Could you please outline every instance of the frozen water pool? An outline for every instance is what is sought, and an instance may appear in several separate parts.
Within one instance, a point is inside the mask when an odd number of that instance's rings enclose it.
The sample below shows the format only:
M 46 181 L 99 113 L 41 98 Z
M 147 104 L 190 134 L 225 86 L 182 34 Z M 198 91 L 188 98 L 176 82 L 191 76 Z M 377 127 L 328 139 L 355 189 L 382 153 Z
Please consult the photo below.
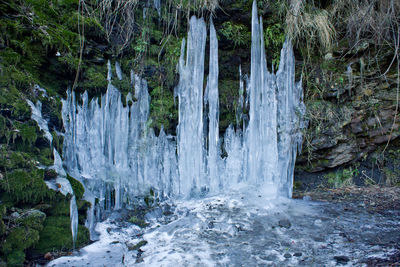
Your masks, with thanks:
M 398 215 L 388 214 L 369 214 L 363 207 L 299 200 L 282 199 L 273 201 L 260 194 L 256 188 L 247 187 L 227 194 L 198 200 L 176 201 L 173 205 L 172 213 L 164 216 L 161 208 L 156 208 L 146 217 L 151 226 L 144 230 L 132 224 L 119 220 L 117 212 L 105 221 L 97 224 L 97 229 L 100 233 L 100 240 L 82 249 L 73 256 L 59 258 L 49 263 L 48 266 L 230 266 L 326 266 L 347 265 L 366 266 L 367 259 L 376 258 L 385 259 L 395 252 L 400 240 L 399 226 L 400 222 Z M 137 250 L 131 250 L 133 245 L 138 243 L 143 239 L 148 243 Z

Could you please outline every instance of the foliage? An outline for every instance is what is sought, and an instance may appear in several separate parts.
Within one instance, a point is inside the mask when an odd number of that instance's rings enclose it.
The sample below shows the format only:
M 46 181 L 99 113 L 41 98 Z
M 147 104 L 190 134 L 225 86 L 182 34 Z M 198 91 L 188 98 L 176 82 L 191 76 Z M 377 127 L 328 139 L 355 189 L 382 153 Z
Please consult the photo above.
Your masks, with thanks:
M 42 231 L 40 231 L 40 238 L 34 249 L 35 252 L 44 254 L 45 253 L 55 251 L 62 251 L 71 250 L 73 247 L 72 232 L 71 234 L 70 220 L 68 216 L 50 216 L 46 218 L 44 223 L 44 227 Z M 88 229 L 81 225 L 78 225 L 78 233 L 76 245 L 80 247 L 89 243 L 89 233 Z
M 268 54 L 273 57 L 272 58 L 272 63 L 276 70 L 277 69 L 279 65 L 280 55 L 280 50 L 282 47 L 285 40 L 284 27 L 281 23 L 277 23 L 267 27 L 264 31 L 264 41 L 267 53 Z
M 141 228 L 144 228 L 148 226 L 148 222 L 147 224 L 146 221 L 142 219 L 135 217 L 137 216 L 132 216 L 129 220 L 129 222 L 138 226 Z
M 80 182 L 69 175 L 67 173 L 67 178 L 69 181 L 76 197 L 77 199 L 81 199 L 83 197 L 84 193 L 84 188 L 82 184 Z
M 131 247 L 129 247 L 129 250 L 137 250 L 141 248 L 141 247 L 146 245 L 148 242 L 146 240 L 142 240 L 135 245 Z
M 354 168 L 351 167 L 336 171 L 325 175 L 325 179 L 326 178 L 329 185 L 335 188 L 339 188 L 345 186 L 351 185 L 352 183 L 353 177 L 358 175 L 359 173 L 358 169 L 357 168 L 353 169 Z
M 288 36 L 298 45 L 306 43 L 308 55 L 310 55 L 313 50 L 316 49 L 323 53 L 330 50 L 335 36 L 335 29 L 330 19 L 328 11 L 309 4 L 302 0 L 291 0 L 290 3 L 289 10 L 286 15 L 286 27 Z
M 6 173 L 4 179 L 0 181 L 0 188 L 9 194 L 12 200 L 16 202 L 29 203 L 38 203 L 47 197 L 50 197 L 56 193 L 50 190 L 44 182 L 43 178 L 44 170 L 34 169 L 29 172 L 22 169 L 16 169 L 11 172 Z
M 251 42 L 251 34 L 248 30 L 246 26 L 242 24 L 236 24 L 229 21 L 222 23 L 220 30 L 219 28 L 219 33 L 220 33 L 228 40 L 234 43 L 234 47 L 241 46 L 249 47 L 249 46 Z
M 172 92 L 159 86 L 151 91 L 151 98 L 152 100 L 150 106 L 150 114 L 151 126 L 159 130 L 164 127 L 164 129 L 168 129 L 172 128 L 172 122 L 177 116 L 177 112 L 175 106 L 173 97 Z

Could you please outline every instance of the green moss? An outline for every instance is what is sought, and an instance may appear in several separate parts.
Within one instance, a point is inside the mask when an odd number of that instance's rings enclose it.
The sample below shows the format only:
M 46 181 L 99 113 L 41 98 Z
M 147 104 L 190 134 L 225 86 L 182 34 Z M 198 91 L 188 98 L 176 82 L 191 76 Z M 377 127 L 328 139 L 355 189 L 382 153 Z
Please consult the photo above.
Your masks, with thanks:
M 49 215 L 54 216 L 69 216 L 70 214 L 70 202 L 68 199 L 64 198 L 65 199 L 58 199 L 58 201 L 52 204 L 52 208 L 50 208 L 47 212 Z
M 131 92 L 133 89 L 131 84 L 128 78 L 125 77 L 125 78 L 121 80 L 115 79 L 114 78 L 113 82 L 112 82 L 114 86 L 120 90 L 120 91 L 124 93 Z
M 24 266 L 25 254 L 22 250 L 16 250 L 7 255 L 7 266 L 11 267 Z
M 50 166 L 53 164 L 54 160 L 52 157 L 53 156 L 53 152 L 50 147 L 45 147 L 47 148 L 37 149 L 39 153 L 34 156 L 35 159 L 36 157 L 39 161 L 41 163 L 46 166 Z
M 45 254 L 43 253 L 51 252 L 56 250 L 61 251 L 71 250 L 73 247 L 73 243 L 69 216 L 50 216 L 46 218 L 44 223 L 44 227 L 42 231 L 40 231 L 40 237 L 39 242 L 35 245 L 34 252 Z M 89 241 L 89 233 L 88 229 L 81 225 L 78 225 L 78 234 L 77 239 L 76 246 L 79 247 L 86 245 Z
M 31 117 L 31 112 L 30 108 L 24 99 L 24 98 L 20 91 L 13 86 L 6 88 L 0 85 L 1 90 L 0 91 L 0 104 L 2 108 L 11 111 L 9 118 L 12 119 L 16 119 L 22 121 L 27 120 Z M 10 79 L 9 77 L 5 79 Z
M 303 183 L 300 181 L 295 181 L 293 185 L 293 189 L 296 189 L 294 190 L 299 189 L 302 187 Z
M 69 181 L 71 185 L 75 195 L 78 200 L 82 198 L 84 193 L 84 188 L 82 184 L 80 182 L 69 175 L 67 173 L 67 178 Z
M 23 142 L 25 142 L 30 145 L 33 145 L 36 141 L 38 136 L 36 132 L 36 126 L 32 125 L 29 125 L 29 123 L 23 123 L 15 122 L 14 125 L 17 129 L 18 131 L 18 135 L 22 138 Z
M 400 172 L 397 168 L 393 170 L 387 167 L 383 167 L 382 170 L 385 176 L 385 184 L 388 186 L 400 186 Z
M 40 211 L 36 210 L 28 210 L 23 213 L 16 221 L 20 226 L 23 226 L 31 228 L 39 231 L 43 229 L 43 223 L 46 217 L 46 214 Z
M 100 66 L 93 65 L 89 67 L 84 71 L 83 76 L 84 80 L 81 84 L 81 86 L 87 90 L 103 90 L 107 87 L 107 83 L 108 84 L 106 75 L 107 73 L 107 69 L 105 65 L 101 66 Z
M 241 24 L 239 24 L 228 21 L 229 22 L 224 22 L 219 30 L 219 33 L 223 36 L 229 41 L 233 43 L 234 47 L 241 46 L 245 47 L 249 47 L 249 46 L 251 42 L 251 34 L 249 30 L 245 25 Z
M 31 247 L 34 244 L 39 240 L 39 231 L 36 230 L 28 227 L 16 227 L 8 234 L 2 244 L 1 251 L 3 254 L 7 255 L 14 251 L 19 250 L 23 251 L 27 248 Z
M 176 121 L 178 116 L 177 111 L 174 104 L 174 99 L 172 93 L 168 90 L 159 86 L 151 90 L 151 96 L 152 100 L 150 104 L 150 117 L 151 123 L 150 127 L 156 128 L 156 129 L 160 130 L 162 126 L 167 130 L 171 130 L 174 121 Z
M 146 221 L 135 216 L 132 216 L 129 220 L 129 222 L 134 224 L 142 228 L 144 228 L 148 226 L 148 223 L 144 222 Z
M 11 199 L 16 203 L 31 203 L 36 204 L 48 197 L 54 196 L 55 192 L 49 189 L 48 188 L 43 179 L 44 174 L 44 170 L 36 169 L 31 170 L 33 171 L 28 172 L 22 169 L 17 169 L 13 171 L 5 174 L 5 178 L 0 181 L 0 188 L 9 194 Z
M 349 168 L 336 171 L 337 172 L 332 172 L 325 175 L 324 176 L 327 180 L 328 185 L 332 186 L 334 188 L 339 188 L 345 186 L 351 185 L 353 181 L 353 177 L 359 174 L 359 172 L 357 168 L 353 169 L 354 168 L 350 167 Z
M 145 240 L 143 240 L 139 242 L 135 245 L 131 247 L 128 247 L 128 250 L 137 250 L 141 248 L 141 247 L 146 245 L 148 242 Z

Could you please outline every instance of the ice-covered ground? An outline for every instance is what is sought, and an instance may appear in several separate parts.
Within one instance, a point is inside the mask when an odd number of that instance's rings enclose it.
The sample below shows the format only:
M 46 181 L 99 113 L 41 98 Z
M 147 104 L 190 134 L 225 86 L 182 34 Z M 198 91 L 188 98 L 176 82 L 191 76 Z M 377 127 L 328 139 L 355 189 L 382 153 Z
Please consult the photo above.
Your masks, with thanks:
M 268 199 L 259 193 L 256 188 L 246 187 L 219 196 L 175 202 L 171 213 L 167 214 L 160 208 L 156 208 L 146 218 L 151 223 L 149 228 L 142 230 L 138 226 L 119 220 L 117 212 L 103 223 L 98 223 L 96 228 L 100 233 L 100 240 L 82 249 L 73 256 L 59 258 L 49 263 L 48 266 L 230 266 L 320 266 L 353 265 L 362 266 L 364 261 L 369 258 L 385 258 L 394 253 L 400 240 L 400 218 L 392 215 L 368 214 L 363 207 L 349 205 L 333 204 L 301 200 L 274 200 Z M 148 243 L 139 250 L 132 250 L 132 246 L 145 239 Z

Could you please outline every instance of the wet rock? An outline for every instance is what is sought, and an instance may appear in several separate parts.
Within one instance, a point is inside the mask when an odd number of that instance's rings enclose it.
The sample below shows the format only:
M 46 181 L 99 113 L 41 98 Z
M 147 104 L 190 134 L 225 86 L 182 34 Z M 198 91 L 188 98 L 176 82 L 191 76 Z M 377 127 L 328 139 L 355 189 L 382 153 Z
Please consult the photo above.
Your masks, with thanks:
M 347 264 L 348 260 L 349 261 L 351 260 L 346 256 L 334 256 L 335 261 L 336 259 L 337 264 L 338 264 L 342 265 Z
M 306 201 L 311 201 L 312 200 L 311 196 L 306 195 L 306 196 L 303 197 L 303 200 Z
M 302 253 L 301 252 L 297 252 L 292 255 L 296 257 L 301 257 L 302 255 Z
M 282 219 L 281 221 L 280 219 L 278 223 L 279 227 L 284 228 L 285 228 L 289 229 L 291 226 L 291 224 L 289 220 L 287 219 Z
M 286 257 L 287 259 L 292 257 L 293 256 L 289 253 L 285 253 L 284 255 L 285 259 Z
M 51 254 L 53 253 L 48 252 L 44 255 L 44 259 L 49 261 L 50 260 L 54 259 L 53 255 Z
M 355 153 L 358 149 L 356 143 L 350 142 L 352 143 L 343 143 L 332 149 L 327 157 L 329 161 L 329 163 L 327 167 L 331 168 L 336 167 L 343 164 L 348 162 L 354 159 L 356 155 L 355 154 Z
M 58 176 L 57 172 L 53 169 L 47 169 L 46 171 L 45 169 L 44 178 L 46 180 L 50 180 L 56 178 Z
M 138 250 L 143 246 L 147 244 L 147 241 L 145 240 L 143 240 L 134 245 L 130 244 L 126 244 L 128 248 L 129 251 L 136 250 Z

